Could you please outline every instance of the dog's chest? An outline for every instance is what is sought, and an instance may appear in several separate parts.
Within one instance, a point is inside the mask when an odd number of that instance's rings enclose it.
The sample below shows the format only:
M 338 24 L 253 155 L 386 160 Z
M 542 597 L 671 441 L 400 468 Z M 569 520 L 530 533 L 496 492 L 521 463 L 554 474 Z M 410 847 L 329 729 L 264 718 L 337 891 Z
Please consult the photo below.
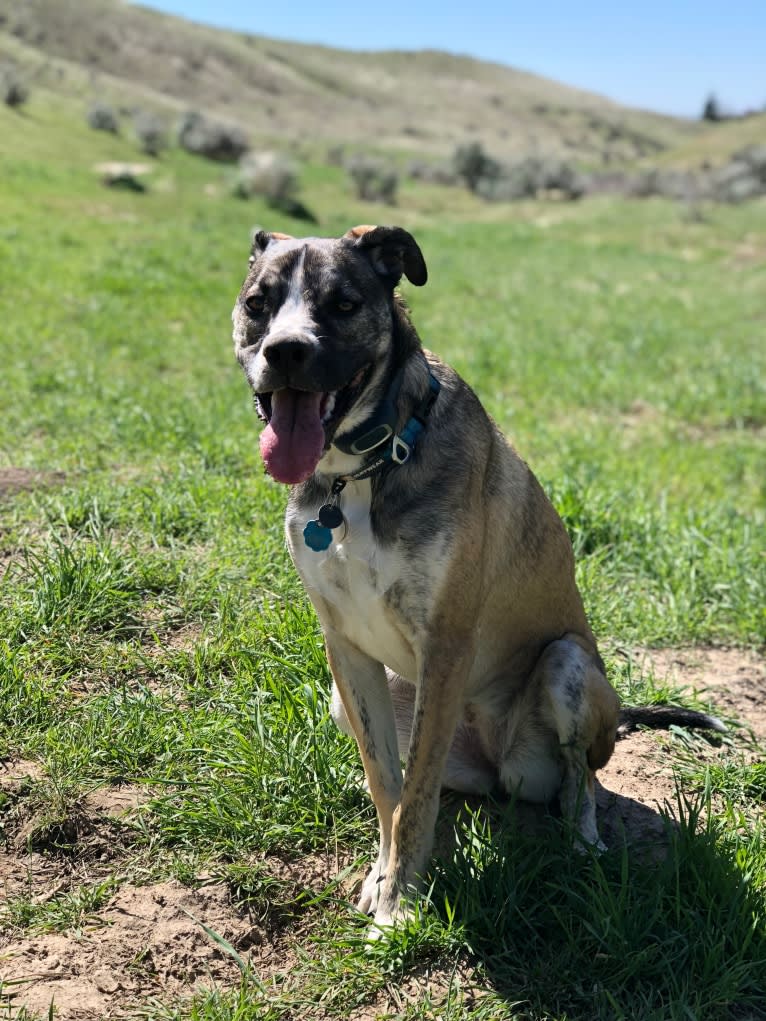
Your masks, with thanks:
M 310 515 L 302 508 L 288 510 L 287 528 L 291 553 L 308 593 L 315 605 L 323 625 L 341 633 L 359 648 L 406 678 L 415 681 L 418 643 L 421 629 L 418 625 L 427 617 L 427 608 L 419 601 L 418 594 L 432 589 L 405 548 L 396 542 L 382 546 L 374 535 L 370 520 L 369 481 L 349 486 L 343 497 L 342 508 L 347 525 L 336 530 L 337 538 L 326 551 L 316 552 L 306 547 L 301 533 Z

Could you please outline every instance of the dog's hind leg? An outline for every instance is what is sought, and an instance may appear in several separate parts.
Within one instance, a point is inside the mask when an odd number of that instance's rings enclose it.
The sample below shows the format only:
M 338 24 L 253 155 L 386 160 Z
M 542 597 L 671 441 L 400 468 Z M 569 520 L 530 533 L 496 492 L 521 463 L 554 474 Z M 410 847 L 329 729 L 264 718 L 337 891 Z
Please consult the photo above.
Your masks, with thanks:
M 597 832 L 594 781 L 595 771 L 606 764 L 614 748 L 620 701 L 606 678 L 600 658 L 594 649 L 577 635 L 567 635 L 546 648 L 537 663 L 533 682 L 540 694 L 540 716 L 542 721 L 553 728 L 558 738 L 561 759 L 562 775 L 559 797 L 563 814 L 574 823 L 584 842 L 599 849 L 605 849 Z

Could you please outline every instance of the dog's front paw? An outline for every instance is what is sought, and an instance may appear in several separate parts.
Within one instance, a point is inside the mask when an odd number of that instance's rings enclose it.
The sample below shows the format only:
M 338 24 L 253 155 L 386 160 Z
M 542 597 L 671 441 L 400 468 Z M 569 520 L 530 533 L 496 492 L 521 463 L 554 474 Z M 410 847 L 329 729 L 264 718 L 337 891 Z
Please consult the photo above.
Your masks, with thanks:
M 368 942 L 375 942 L 385 936 L 393 927 L 414 920 L 418 913 L 415 903 L 397 894 L 392 899 L 382 895 L 367 935 Z
M 381 891 L 386 876 L 381 871 L 379 862 L 376 862 L 364 881 L 357 904 L 357 909 L 364 914 L 373 915 L 377 914 Z

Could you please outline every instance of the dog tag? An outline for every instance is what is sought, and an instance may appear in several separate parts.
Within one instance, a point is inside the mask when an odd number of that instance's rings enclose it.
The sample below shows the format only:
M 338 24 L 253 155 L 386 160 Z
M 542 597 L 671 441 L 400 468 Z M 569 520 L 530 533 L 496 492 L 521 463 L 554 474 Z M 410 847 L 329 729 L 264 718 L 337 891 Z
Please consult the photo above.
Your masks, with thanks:
M 332 531 L 316 520 L 312 520 L 308 522 L 303 531 L 305 544 L 311 549 L 316 552 L 320 552 L 326 550 L 330 545 L 332 541 Z
M 321 506 L 318 512 L 318 521 L 326 528 L 333 529 L 337 528 L 343 523 L 344 519 L 342 512 L 337 504 L 326 504 Z

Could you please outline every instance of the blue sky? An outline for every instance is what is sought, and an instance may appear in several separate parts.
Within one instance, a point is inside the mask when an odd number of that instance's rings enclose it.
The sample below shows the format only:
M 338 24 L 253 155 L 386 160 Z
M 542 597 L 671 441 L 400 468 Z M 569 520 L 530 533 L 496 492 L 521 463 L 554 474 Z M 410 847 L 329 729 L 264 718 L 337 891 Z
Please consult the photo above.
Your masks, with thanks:
M 250 0 L 149 0 L 147 5 L 210 24 L 273 37 L 361 50 L 433 48 L 474 55 L 540 74 L 605 95 L 625 104 L 688 116 L 698 116 L 706 96 L 713 91 L 724 107 L 733 111 L 766 106 L 766 0 L 696 0 L 640 0 L 593 0 L 502 2 L 495 0 L 444 0 L 405 4 L 309 0 L 260 2 Z

